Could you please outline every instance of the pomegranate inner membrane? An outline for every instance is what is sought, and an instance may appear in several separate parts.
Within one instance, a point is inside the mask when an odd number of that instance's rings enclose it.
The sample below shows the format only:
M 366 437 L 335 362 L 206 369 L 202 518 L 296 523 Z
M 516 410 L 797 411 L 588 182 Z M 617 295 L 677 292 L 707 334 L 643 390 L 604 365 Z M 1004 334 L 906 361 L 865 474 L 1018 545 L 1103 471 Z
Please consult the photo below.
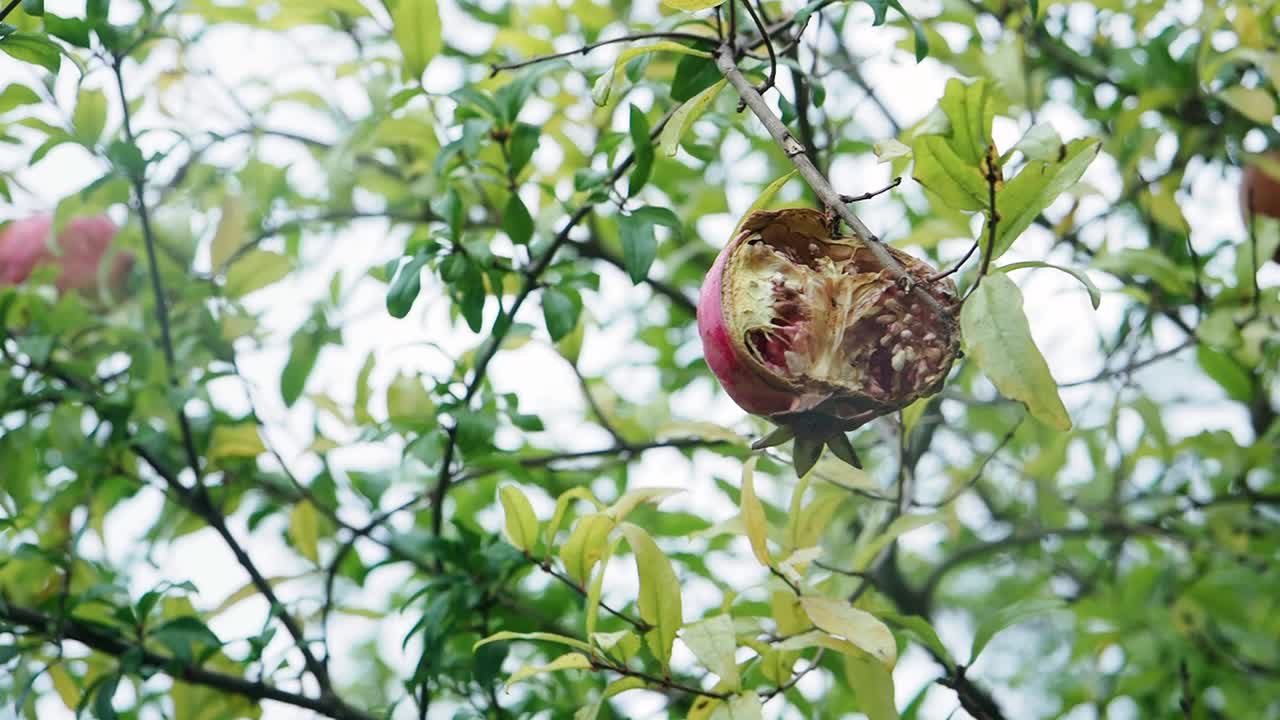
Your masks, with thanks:
M 814 391 L 844 390 L 878 401 L 918 391 L 937 381 L 945 370 L 940 362 L 947 350 L 947 336 L 930 311 L 915 298 L 902 292 L 870 253 L 853 240 L 825 242 L 810 237 L 767 231 L 744 242 L 731 259 L 731 271 L 726 273 L 727 320 L 731 332 L 736 333 L 756 363 L 787 382 Z

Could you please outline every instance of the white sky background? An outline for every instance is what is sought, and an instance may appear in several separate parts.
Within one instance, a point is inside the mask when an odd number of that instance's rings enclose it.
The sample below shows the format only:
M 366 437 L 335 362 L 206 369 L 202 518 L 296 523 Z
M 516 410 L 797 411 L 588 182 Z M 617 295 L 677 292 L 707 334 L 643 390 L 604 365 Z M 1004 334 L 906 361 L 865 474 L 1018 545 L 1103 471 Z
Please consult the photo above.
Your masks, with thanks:
M 378 356 L 374 387 L 383 387 L 401 369 L 447 374 L 448 360 L 421 343 L 428 338 L 456 356 L 484 338 L 449 325 L 447 298 L 430 275 L 410 316 L 400 321 L 385 314 L 383 286 L 362 276 L 367 268 L 401 254 L 405 231 L 389 233 L 380 221 L 362 221 L 330 238 L 313 236 L 307 247 L 316 265 L 252 297 L 251 305 L 275 333 L 273 345 L 240 354 L 241 367 L 260 389 L 254 396 L 275 445 L 304 477 L 317 469 L 299 456 L 310 441 L 312 411 L 305 399 L 288 413 L 279 401 L 277 387 L 290 333 L 308 316 L 312 302 L 326 296 L 332 271 L 342 267 L 346 293 L 344 345 L 326 347 L 307 387 L 349 404 L 356 373 L 370 349 Z M 346 56 L 350 46 L 328 44 L 329 34 L 303 31 L 285 43 L 278 34 L 227 28 L 208 34 L 189 61 L 213 71 L 231 87 L 251 78 L 265 78 L 275 87 L 313 88 L 357 115 L 367 101 L 352 79 L 336 83 L 307 66 L 306 58 Z M 1089 377 L 1101 369 L 1096 337 L 1120 319 L 1121 299 L 1107 296 L 1096 313 L 1076 281 L 1052 270 L 1016 273 L 1037 340 L 1061 383 Z M 543 415 L 549 436 L 569 448 L 605 447 L 611 442 L 606 432 L 582 422 L 582 399 L 571 370 L 544 341 L 497 355 L 490 372 L 496 391 L 519 391 L 523 410 Z M 902 31 L 870 27 L 870 8 L 857 3 L 847 40 L 864 58 L 863 74 L 899 118 L 909 123 L 929 111 L 941 95 L 948 73 L 932 59 L 917 66 L 903 51 L 889 52 Z M 1185 357 L 1157 364 L 1140 375 L 1153 395 L 1188 400 L 1168 408 L 1166 422 L 1174 435 L 1225 427 L 1244 440 L 1251 435 L 1244 415 L 1221 403 L 1221 390 L 1187 367 Z M 194 581 L 210 608 L 247 580 L 214 533 L 202 530 L 156 555 L 159 566 L 132 577 L 133 592 L 141 594 L 162 578 Z M 633 485 L 675 485 L 691 490 L 669 502 L 719 522 L 738 511 L 713 485 L 712 476 L 736 478 L 738 463 L 703 454 L 691 465 L 675 452 L 648 453 L 631 474 Z M 33 194 L 15 194 L 15 207 L 0 207 L 0 220 L 44 211 L 100 174 L 103 164 L 70 144 L 16 176 Z M 581 364 L 588 376 L 604 372 L 617 392 L 638 403 L 654 396 L 657 378 L 627 348 L 635 320 L 626 319 L 588 333 Z M 1233 172 L 1228 183 L 1211 170 L 1196 177 L 1183 205 L 1198 249 L 1243 236 Z M 696 230 L 720 244 L 768 177 L 760 157 L 743 158 L 746 142 L 736 139 L 721 148 L 721 158 L 732 165 L 724 186 L 733 214 L 705 218 Z M 716 422 L 745 431 L 750 427 L 741 411 L 706 381 L 673 396 L 672 413 L 680 419 Z M 136 539 L 160 507 L 158 495 L 146 493 L 110 516 L 108 552 L 114 560 L 138 557 Z M 626 317 L 650 298 L 646 287 L 633 287 L 621 272 L 602 266 L 602 292 L 585 303 L 597 318 Z M 284 524 L 277 518 L 255 532 L 247 546 L 267 576 L 295 574 L 305 569 L 279 540 Z M 838 189 L 851 194 L 878 188 L 890 181 L 889 168 L 868 155 L 836 158 L 831 175 Z M 198 127 L 228 129 L 243 126 L 223 96 L 207 83 L 181 111 Z M 891 136 L 888 126 L 857 90 L 839 91 L 831 78 L 826 109 L 838 116 L 854 114 L 877 140 Z M 475 24 L 442 0 L 448 42 L 476 51 L 489 47 L 492 31 Z M 242 603 L 211 623 L 222 638 L 237 638 L 259 627 L 266 605 L 258 600 Z M 921 651 L 907 652 L 895 674 L 900 703 L 911 697 L 937 670 Z M 1031 228 L 1005 261 L 1040 259 L 1069 263 L 1069 256 L 1041 228 Z M 856 208 L 871 227 L 890 240 L 907 232 L 903 218 L 892 202 L 880 197 Z M 395 465 L 400 448 L 364 446 L 335 454 L 338 469 Z M 352 605 L 375 604 L 405 579 L 404 570 L 375 571 L 362 594 L 343 598 Z M 331 132 L 287 105 L 270 114 L 266 126 L 327 138 Z M 365 640 L 376 624 L 338 614 L 331 623 L 331 644 L 338 649 Z M 1066 139 L 1087 134 L 1088 127 L 1066 106 L 1049 106 L 1040 114 Z M 398 647 L 412 619 L 392 617 L 382 624 L 381 641 L 387 657 L 413 662 Z M 1103 386 L 1063 391 L 1078 426 L 1098 421 L 1088 410 L 1093 393 L 1114 392 Z M 130 94 L 151 93 L 150 78 L 173 58 L 169 47 L 156 52 L 145 70 L 128 75 Z M 427 74 L 428 89 L 446 92 L 458 86 L 458 65 L 438 58 Z M 1018 632 L 999 636 L 974 672 L 1003 676 L 1001 646 L 1016 647 Z M 938 629 L 958 657 L 964 658 L 972 630 L 955 618 Z M 0 83 L 15 78 L 35 87 L 38 70 L 0 54 Z M 1105 157 L 1085 177 L 1113 199 L 1121 187 Z M 1009 718 L 1052 711 L 1020 694 L 1001 694 Z M 306 162 L 308 155 L 286 140 L 263 145 L 266 160 Z M 957 706 L 950 691 L 935 689 L 920 716 L 941 719 Z M 119 127 L 118 99 L 101 67 L 84 80 L 113 98 L 107 130 Z M 66 113 L 74 106 L 76 71 L 65 62 L 56 93 Z M 1005 150 L 1026 130 L 1026 123 L 997 120 L 996 143 Z M 903 538 L 910 551 L 928 553 L 939 535 L 927 527 Z M 570 59 L 576 67 L 600 70 L 617 53 L 617 47 Z M 20 168 L 32 149 L 0 145 L 0 168 Z M 685 615 L 718 598 L 706 586 L 690 586 Z M 172 124 L 150 104 L 134 117 L 135 129 Z M 46 0 L 47 9 L 67 17 L 83 14 L 83 0 Z M 610 569 L 616 597 L 630 597 L 627 562 Z M 1126 244 L 1123 220 L 1093 228 L 1118 245 Z M 263 717 L 274 720 L 307 716 L 303 711 L 269 703 Z M 634 692 L 634 717 L 651 717 L 661 705 Z M 41 718 L 71 716 L 54 695 L 40 704 Z M 220 401 L 244 407 L 241 389 L 227 382 L 218 388 Z M 521 119 L 539 123 L 550 110 L 546 104 L 531 102 Z M 335 672 L 341 679 L 361 672 L 337 652 Z M 555 166 L 557 151 L 544 145 L 534 159 L 542 167 Z M 521 319 L 541 328 L 539 305 L 531 302 Z M 944 244 L 944 257 L 959 258 L 967 242 Z M 1142 429 L 1130 416 L 1121 426 L 1130 442 Z M 761 490 L 784 499 L 791 486 L 784 481 Z M 130 3 L 116 2 L 114 20 L 129 20 Z M 296 598 L 306 582 L 281 587 L 284 599 Z M 1118 286 L 1107 275 L 1090 273 L 1104 291 Z M 822 690 L 815 673 L 800 684 L 808 693 Z M 569 85 L 587 93 L 582 77 L 567 73 Z M 902 190 L 918 199 L 919 187 L 905 178 Z M 550 513 L 550 500 L 535 496 L 540 515 Z M 934 11 L 927 3 L 907 3 L 927 17 Z M 290 179 L 313 181 L 301 164 Z M 228 144 L 221 157 L 232 158 L 244 147 Z M 1184 18 L 1198 14 L 1198 4 L 1184 3 Z M 742 571 L 764 577 L 754 563 L 743 563 Z M 615 115 L 615 129 L 626 129 L 624 112 Z M 310 612 L 319 600 L 313 594 L 301 606 Z M 432 717 L 452 715 L 437 702 Z M 577 41 L 563 40 L 556 48 L 569 50 Z M 1171 331 L 1164 347 L 1181 340 Z M 207 269 L 207 249 L 197 262 Z M 1273 266 L 1261 280 L 1275 280 Z M 1104 206 L 1095 198 L 1088 212 Z M 1118 707 L 1113 717 L 1131 717 Z

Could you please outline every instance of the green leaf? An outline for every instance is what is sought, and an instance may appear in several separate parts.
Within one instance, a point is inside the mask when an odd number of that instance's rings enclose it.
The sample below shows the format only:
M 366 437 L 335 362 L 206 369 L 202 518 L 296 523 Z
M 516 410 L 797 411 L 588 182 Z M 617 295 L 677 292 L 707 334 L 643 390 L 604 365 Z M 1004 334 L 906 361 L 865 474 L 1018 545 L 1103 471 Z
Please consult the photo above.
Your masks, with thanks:
M 632 282 L 637 284 L 645 280 L 657 253 L 657 243 L 652 223 L 640 216 L 632 214 L 618 216 L 619 232 L 623 255 L 624 266 Z
M 405 78 L 414 82 L 420 81 L 427 65 L 443 48 L 442 26 L 436 0 L 384 0 L 392 20 L 392 36 L 399 47 L 404 59 L 403 73 Z
M 1032 126 L 1015 144 L 1008 153 L 1021 152 L 1028 161 L 1055 162 L 1065 152 L 1064 143 L 1054 127 L 1048 123 L 1039 123 Z
M 989 185 L 977 165 L 971 164 L 957 154 L 948 139 L 937 135 L 927 135 L 917 138 L 912 147 L 914 162 L 912 175 L 915 180 L 935 195 L 948 207 L 964 211 L 977 211 L 989 208 Z
M 255 249 L 241 256 L 227 268 L 224 291 L 229 297 L 240 298 L 250 293 L 268 286 L 286 277 L 291 269 L 291 264 L 288 258 L 280 253 Z
M 722 79 L 681 105 L 670 117 L 660 136 L 659 145 L 662 153 L 670 158 L 676 154 L 680 141 L 694 121 L 705 111 L 707 107 L 724 88 L 728 84 L 727 80 Z
M 1072 276 L 1084 285 L 1089 295 L 1092 307 L 1096 310 L 1099 306 L 1101 297 L 1100 291 L 1084 271 L 1041 261 L 1024 261 L 996 268 L 998 272 L 1010 272 L 1014 270 L 1033 267 L 1055 269 Z
M 710 53 L 694 49 L 682 44 L 670 41 L 663 41 L 647 45 L 630 48 L 619 53 L 612 69 L 601 75 L 595 82 L 592 89 L 592 98 L 597 106 L 606 106 L 612 93 L 612 89 L 630 61 L 642 55 L 658 51 L 673 52 L 708 58 L 712 57 Z
M 223 199 L 220 218 L 211 247 L 211 263 L 213 268 L 218 269 L 223 267 L 245 243 L 248 233 L 248 214 L 242 198 L 236 193 L 227 193 Z
M 712 8 L 723 4 L 726 0 L 662 0 L 662 4 L 676 9 L 688 12 L 694 12 Z
M 540 674 L 569 669 L 589 669 L 592 665 L 588 657 L 579 653 L 567 653 L 557 658 L 548 664 L 540 666 L 526 666 L 519 669 L 508 678 L 507 683 L 508 687 L 521 680 Z
M 533 236 L 534 228 L 534 222 L 527 208 L 517 193 L 511 192 L 503 213 L 503 229 L 516 245 L 527 245 Z
M 46 32 L 67 42 L 78 47 L 87 49 L 91 48 L 91 25 L 82 19 L 61 17 L 52 13 L 45 13 L 44 18 L 44 25 Z
M 1003 607 L 981 621 L 976 628 L 968 664 L 972 665 L 992 638 L 1001 631 L 1032 617 L 1066 608 L 1066 603 L 1059 598 L 1028 600 Z
M 300 553 L 314 564 L 319 562 L 318 553 L 319 529 L 319 514 L 316 507 L 306 500 L 296 503 L 290 517 L 287 534 L 291 542 Z
M 1162 289 L 1173 294 L 1190 295 L 1194 289 L 1192 269 L 1177 264 L 1165 254 L 1153 248 L 1124 248 L 1119 250 L 1097 255 L 1091 264 L 1095 268 L 1119 275 L 1130 275 L 1149 278 Z
M 945 666 L 949 671 L 954 667 L 954 662 L 945 646 L 930 623 L 922 617 L 915 615 L 902 615 L 887 613 L 882 613 L 880 617 L 885 622 L 903 629 L 908 634 L 930 650 Z
M 1087 138 L 1075 140 L 1067 144 L 1060 160 L 1055 162 L 1031 161 L 997 193 L 998 220 L 994 245 L 990 250 L 992 260 L 998 259 L 1013 243 L 1060 194 L 1076 184 L 1097 155 L 1101 147 L 1101 140 Z
M 908 22 L 911 25 L 913 33 L 915 57 L 918 63 L 929 55 L 929 44 L 927 35 L 922 24 L 906 11 L 899 0 L 887 0 L 888 4 L 899 12 Z
M 501 631 L 487 636 L 473 645 L 473 652 L 480 647 L 496 642 L 515 640 L 527 640 L 552 642 L 568 646 L 588 652 L 592 651 L 591 646 L 582 640 L 558 634 L 542 632 L 523 632 Z
M 858 710 L 867 716 L 868 720 L 900 720 L 896 709 L 893 676 L 889 668 L 877 661 L 870 654 L 860 653 L 844 655 L 844 676 L 856 696 Z
M 511 131 L 510 142 L 510 156 L 509 160 L 513 176 L 518 176 L 531 159 L 540 142 L 541 132 L 541 127 L 522 122 L 516 124 Z
M 44 0 L 22 0 L 21 6 L 24 13 L 31 16 L 36 17 L 40 16 L 44 14 Z
M 396 376 L 388 386 L 386 393 L 386 405 L 389 419 L 395 422 L 425 425 L 435 423 L 436 405 L 418 376 L 398 372 Z
M 118 717 L 113 705 L 113 698 L 116 692 L 121 675 L 116 672 L 104 677 L 97 687 L 94 704 L 94 715 L 99 720 L 114 720 Z
M 1220 98 L 1247 118 L 1261 125 L 1270 127 L 1276 115 L 1276 101 L 1270 92 L 1257 88 L 1248 88 L 1236 86 L 1223 90 L 1218 94 Z
M 948 119 L 950 127 L 947 136 L 954 152 L 967 164 L 976 168 L 982 167 L 986 157 L 988 147 L 992 145 L 991 133 L 995 114 L 993 88 L 991 83 L 984 79 L 966 82 L 958 78 L 951 78 L 947 83 L 939 106 Z
M 287 407 L 291 407 L 301 395 L 307 380 L 314 366 L 324 342 L 320 332 L 310 322 L 295 333 L 291 341 L 291 352 L 282 371 L 280 386 L 282 399 Z
M 184 615 L 166 621 L 150 630 L 147 637 L 170 650 L 176 659 L 188 664 L 195 656 L 195 649 L 221 647 L 221 640 L 202 622 L 192 615 Z
M 581 311 L 581 302 L 577 298 L 575 292 L 572 296 L 568 291 L 553 287 L 542 290 L 542 305 L 544 320 L 549 334 L 553 342 L 557 342 L 572 332 L 578 323 L 579 315 Z
M 29 87 L 15 83 L 9 83 L 0 93 L 0 115 L 23 105 L 37 104 L 41 102 L 40 97 Z
M 1229 355 L 1221 352 L 1202 343 L 1197 346 L 1197 361 L 1206 374 L 1222 387 L 1230 398 L 1237 402 L 1251 402 L 1254 394 L 1253 383 L 1250 372 Z
M 888 162 L 898 158 L 910 157 L 912 153 L 911 147 L 893 138 L 890 138 L 883 141 L 875 143 L 873 147 L 873 151 L 880 163 Z
M 650 138 L 650 126 L 644 112 L 633 103 L 630 107 L 629 131 L 634 147 L 634 161 L 628 184 L 628 197 L 632 197 L 638 193 L 648 181 L 652 170 L 654 159 L 654 151 L 652 142 Z
M 57 45 L 39 33 L 15 32 L 0 38 L 0 50 L 18 60 L 43 67 L 50 72 L 56 74 L 59 70 L 61 54 Z
M 1022 307 L 1022 294 L 1016 286 L 1004 273 L 984 276 L 964 304 L 961 313 L 961 328 L 966 346 L 977 364 L 1003 395 L 1026 405 L 1032 416 L 1061 431 L 1071 430 L 1071 420 L 1059 396 L 1057 386 L 1042 355 L 1032 339 L 1030 328 Z
M 528 552 L 536 544 L 540 526 L 529 500 L 519 488 L 513 485 L 504 485 L 499 490 L 499 498 L 503 507 L 505 516 L 504 532 L 508 542 L 520 550 Z
M 401 267 L 389 287 L 386 296 L 386 305 L 389 315 L 398 318 L 403 318 L 407 315 L 421 290 L 421 270 L 429 259 L 428 255 L 420 252 Z
M 754 555 L 761 564 L 767 567 L 772 566 L 767 543 L 767 523 L 762 505 L 754 492 L 754 473 L 757 457 L 753 456 L 743 465 L 741 500 L 741 516 Z
M 671 98 L 678 102 L 685 102 L 723 78 L 723 76 L 713 61 L 702 57 L 687 55 L 681 58 L 677 65 L 671 86 Z
M 734 692 L 741 688 L 741 681 L 735 656 L 737 646 L 733 621 L 728 615 L 720 615 L 688 625 L 682 630 L 680 637 L 703 665 L 720 679 L 722 685 Z
M 623 523 L 621 529 L 635 556 L 637 573 L 640 585 L 638 605 L 641 618 L 654 628 L 645 635 L 648 645 L 665 672 L 669 667 L 673 643 L 683 621 L 680 583 L 669 560 L 645 530 L 630 523 Z
M 213 429 L 206 453 L 206 459 L 212 466 L 224 458 L 254 458 L 267 451 L 255 422 L 247 422 L 234 425 L 218 425 Z
M 892 634 L 886 625 L 869 613 L 853 607 L 847 601 L 814 596 L 800 597 L 801 606 L 815 626 L 829 634 L 842 637 L 886 666 L 892 669 L 897 657 L 897 646 Z

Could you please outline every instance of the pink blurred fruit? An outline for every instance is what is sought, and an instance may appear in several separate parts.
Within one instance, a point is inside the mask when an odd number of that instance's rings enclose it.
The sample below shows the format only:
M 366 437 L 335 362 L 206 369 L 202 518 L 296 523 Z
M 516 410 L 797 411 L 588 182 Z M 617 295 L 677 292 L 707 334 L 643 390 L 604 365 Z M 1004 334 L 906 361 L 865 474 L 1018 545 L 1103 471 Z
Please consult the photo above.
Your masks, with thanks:
M 95 294 L 101 289 L 106 289 L 114 296 L 121 295 L 128 275 L 134 263 L 134 256 L 126 251 L 110 252 L 112 241 L 119 230 L 106 214 L 72 219 L 60 233 L 55 243 L 50 244 L 51 216 L 40 215 L 13 222 L 0 234 L 0 285 L 20 284 L 30 276 L 38 265 L 53 264 L 61 268 L 55 284 L 61 292 L 75 290 Z M 108 260 L 111 266 L 104 269 L 102 264 Z

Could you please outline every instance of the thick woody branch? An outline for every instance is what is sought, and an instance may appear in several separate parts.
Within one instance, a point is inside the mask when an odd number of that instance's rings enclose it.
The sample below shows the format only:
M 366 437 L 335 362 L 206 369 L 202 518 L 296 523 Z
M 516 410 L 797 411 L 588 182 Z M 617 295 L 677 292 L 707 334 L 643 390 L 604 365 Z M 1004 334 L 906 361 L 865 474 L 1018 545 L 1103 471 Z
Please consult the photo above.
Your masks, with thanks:
M 849 226 L 855 237 L 863 242 L 887 271 L 944 319 L 950 315 L 933 296 L 916 286 L 901 264 L 883 246 L 880 240 L 848 206 L 826 178 L 811 161 L 804 146 L 797 140 L 767 104 L 755 87 L 747 80 L 737 65 L 734 51 L 725 44 L 716 50 L 715 59 L 719 70 L 738 92 L 742 101 L 762 123 L 823 204 L 834 211 Z
M 132 653 L 140 655 L 142 665 L 163 672 L 175 680 L 205 687 L 259 701 L 269 700 L 311 711 L 321 716 L 341 720 L 373 720 L 373 716 L 350 707 L 335 698 L 316 698 L 284 690 L 275 686 L 229 674 L 210 670 L 194 665 L 184 665 L 175 659 L 147 650 L 128 640 L 109 628 L 73 618 L 55 618 L 35 610 L 5 603 L 0 609 L 0 621 L 29 628 L 34 632 L 53 638 L 57 629 L 60 636 L 74 640 L 94 650 L 117 657 Z

